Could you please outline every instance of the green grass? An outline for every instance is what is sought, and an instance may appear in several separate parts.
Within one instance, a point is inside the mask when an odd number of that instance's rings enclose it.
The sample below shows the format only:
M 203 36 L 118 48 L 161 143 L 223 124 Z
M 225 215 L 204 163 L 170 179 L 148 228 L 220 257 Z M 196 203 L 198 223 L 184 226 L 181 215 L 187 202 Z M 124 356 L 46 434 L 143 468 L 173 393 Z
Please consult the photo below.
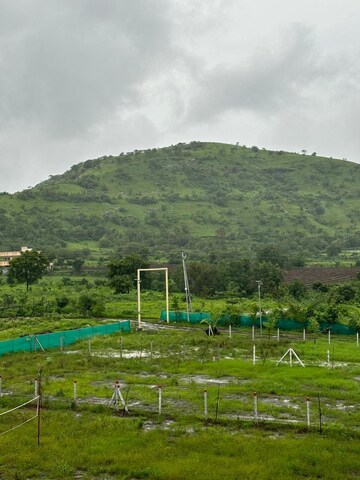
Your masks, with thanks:
M 279 340 L 256 337 L 257 363 L 253 365 L 251 331 L 247 329 L 235 330 L 230 339 L 225 329 L 218 337 L 208 338 L 200 326 L 187 330 L 159 329 L 97 337 L 92 340 L 90 357 L 87 341 L 67 347 L 65 352 L 50 350 L 45 353 L 19 353 L 0 357 L 3 395 L 0 399 L 0 411 L 10 408 L 34 395 L 34 380 L 40 368 L 42 377 L 43 409 L 41 419 L 41 446 L 36 445 L 36 420 L 0 438 L 1 457 L 0 476 L 5 479 L 50 478 L 78 478 L 141 479 L 218 479 L 220 474 L 225 479 L 299 479 L 303 478 L 342 479 L 357 478 L 360 471 L 359 452 L 359 405 L 360 349 L 353 338 L 333 336 L 330 350 L 335 353 L 335 364 L 325 366 L 328 345 L 326 336 L 321 336 L 315 345 L 312 340 L 302 341 L 300 334 L 284 336 Z M 109 405 L 116 379 L 121 382 L 121 389 L 130 406 L 128 416 L 120 416 L 121 410 Z M 0 433 L 19 420 L 29 418 L 34 410 L 24 409 L 11 416 L 0 417 Z M 291 345 L 307 366 L 275 364 Z M 306 397 L 311 399 L 311 430 L 306 430 Z M 257 391 L 259 422 L 253 422 L 254 391 Z M 204 388 L 208 391 L 208 419 L 204 418 L 203 404 Z M 318 395 L 322 409 L 323 433 L 319 434 Z M 162 415 L 158 415 L 158 385 L 162 386 Z M 73 400 L 73 383 L 76 378 L 78 399 L 76 406 Z M 126 358 L 129 352 L 136 353 L 134 358 Z
M 137 152 L 80 163 L 62 175 L 56 176 L 27 191 L 0 196 L 0 208 L 3 212 L 3 250 L 27 244 L 39 249 L 59 250 L 85 247 L 91 250 L 89 265 L 119 248 L 148 249 L 152 260 L 178 258 L 179 262 L 184 244 L 190 244 L 192 258 L 203 258 L 205 252 L 219 251 L 219 242 L 224 253 L 241 251 L 244 256 L 252 257 L 254 250 L 265 243 L 281 244 L 287 252 L 307 252 L 309 258 L 317 258 L 333 242 L 345 247 L 343 239 L 351 246 L 358 247 L 357 233 L 349 235 L 359 217 L 357 205 L 359 190 L 357 181 L 359 166 L 351 162 L 289 153 L 250 149 L 223 144 L 194 142 L 151 151 Z M 226 236 L 218 235 L 223 228 Z

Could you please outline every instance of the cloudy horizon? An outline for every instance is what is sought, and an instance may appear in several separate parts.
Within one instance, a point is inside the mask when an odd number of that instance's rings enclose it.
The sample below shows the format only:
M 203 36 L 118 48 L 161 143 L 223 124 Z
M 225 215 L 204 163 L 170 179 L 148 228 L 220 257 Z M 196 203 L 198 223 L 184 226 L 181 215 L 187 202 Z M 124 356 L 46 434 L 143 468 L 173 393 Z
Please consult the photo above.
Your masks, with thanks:
M 354 0 L 344 0 L 341 4 L 332 0 L 273 1 L 257 0 L 153 0 L 61 0 L 4 0 L 0 5 L 0 105 L 1 191 L 14 192 L 34 185 L 53 175 L 63 173 L 74 164 L 93 158 L 132 150 L 167 146 L 181 142 L 206 141 L 230 143 L 296 152 L 306 151 L 360 163 L 360 139 L 356 132 L 359 113 L 360 60 L 357 33 L 360 4 Z

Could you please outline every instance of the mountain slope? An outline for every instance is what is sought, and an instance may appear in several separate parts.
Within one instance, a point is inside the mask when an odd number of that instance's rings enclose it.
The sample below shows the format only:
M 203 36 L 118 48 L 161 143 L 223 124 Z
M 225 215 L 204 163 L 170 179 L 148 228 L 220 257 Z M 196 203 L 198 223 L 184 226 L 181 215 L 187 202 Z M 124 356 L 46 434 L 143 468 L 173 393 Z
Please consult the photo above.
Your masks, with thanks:
M 236 252 L 241 256 L 251 256 L 261 245 L 274 244 L 293 254 L 315 255 L 330 248 L 355 248 L 360 246 L 360 230 L 356 227 L 359 217 L 360 165 L 340 160 L 281 152 L 276 152 L 223 144 L 193 142 L 165 148 L 139 151 L 91 160 L 75 165 L 62 175 L 55 176 L 31 189 L 11 195 L 4 193 L 0 195 L 0 248 L 6 250 L 28 245 L 43 249 L 88 248 L 96 255 L 107 255 L 118 249 L 124 253 L 146 248 L 156 260 L 178 258 L 181 250 L 191 251 L 193 258 L 216 252 L 226 255 Z

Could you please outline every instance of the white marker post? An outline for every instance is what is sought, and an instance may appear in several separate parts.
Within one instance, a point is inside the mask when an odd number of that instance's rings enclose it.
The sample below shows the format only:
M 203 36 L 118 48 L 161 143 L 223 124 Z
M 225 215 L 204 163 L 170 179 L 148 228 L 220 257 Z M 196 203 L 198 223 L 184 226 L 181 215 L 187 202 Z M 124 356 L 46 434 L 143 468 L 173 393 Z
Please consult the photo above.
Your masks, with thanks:
M 357 347 L 359 347 L 359 333 L 358 331 L 356 335 Z
M 307 330 L 303 329 L 303 341 L 306 341 L 306 331 Z
M 78 381 L 74 380 L 73 385 L 73 398 L 75 404 L 77 401 L 77 382 Z
M 328 343 L 330 346 L 331 342 L 331 332 L 329 329 L 328 334 Z
M 330 350 L 327 350 L 327 363 L 330 368 Z
M 208 390 L 204 389 L 204 416 L 206 421 L 208 417 L 208 402 L 207 391 Z
M 257 364 L 256 363 L 256 347 L 257 346 L 253 345 L 253 365 Z
M 257 394 L 255 391 L 253 395 L 254 397 L 254 421 L 257 422 L 258 420 L 258 409 L 257 398 Z
M 162 388 L 160 384 L 158 387 L 158 408 L 159 416 L 161 415 L 162 409 Z
M 277 328 L 277 339 L 278 343 L 280 340 L 280 330 L 281 329 Z
M 253 324 L 252 329 L 252 339 L 254 342 L 255 338 L 255 327 Z
M 34 383 L 34 396 L 37 397 L 39 393 L 38 392 L 38 380 L 39 379 L 35 378 Z
M 307 426 L 309 430 L 310 428 L 310 400 L 308 397 L 306 400 L 307 422 Z
M 230 324 L 229 326 L 229 337 L 231 340 L 232 336 L 232 328 Z

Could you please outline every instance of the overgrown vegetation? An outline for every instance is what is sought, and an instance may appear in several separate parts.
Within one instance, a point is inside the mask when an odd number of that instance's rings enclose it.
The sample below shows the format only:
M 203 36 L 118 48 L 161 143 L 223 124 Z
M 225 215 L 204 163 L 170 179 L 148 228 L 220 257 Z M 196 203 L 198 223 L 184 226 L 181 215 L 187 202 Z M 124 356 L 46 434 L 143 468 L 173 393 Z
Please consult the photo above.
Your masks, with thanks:
M 1 250 L 12 250 L 25 244 L 44 251 L 61 264 L 65 261 L 71 262 L 74 250 L 87 255 L 86 264 L 96 267 L 115 254 L 148 253 L 152 260 L 160 261 L 180 262 L 182 249 L 189 251 L 194 260 L 225 259 L 240 254 L 241 258 L 253 258 L 255 252 L 268 245 L 281 245 L 284 265 L 302 265 L 306 259 L 318 258 L 321 253 L 328 259 L 336 258 L 343 249 L 357 250 L 360 246 L 360 232 L 355 227 L 359 216 L 357 205 L 359 190 L 357 180 L 360 165 L 340 160 L 214 143 L 193 142 L 164 148 L 133 152 L 91 160 L 75 165 L 64 174 L 55 176 L 33 188 L 11 195 L 3 193 L 0 197 L 0 218 L 2 226 L 0 237 Z M 356 254 L 347 259 L 355 263 L 360 255 Z

